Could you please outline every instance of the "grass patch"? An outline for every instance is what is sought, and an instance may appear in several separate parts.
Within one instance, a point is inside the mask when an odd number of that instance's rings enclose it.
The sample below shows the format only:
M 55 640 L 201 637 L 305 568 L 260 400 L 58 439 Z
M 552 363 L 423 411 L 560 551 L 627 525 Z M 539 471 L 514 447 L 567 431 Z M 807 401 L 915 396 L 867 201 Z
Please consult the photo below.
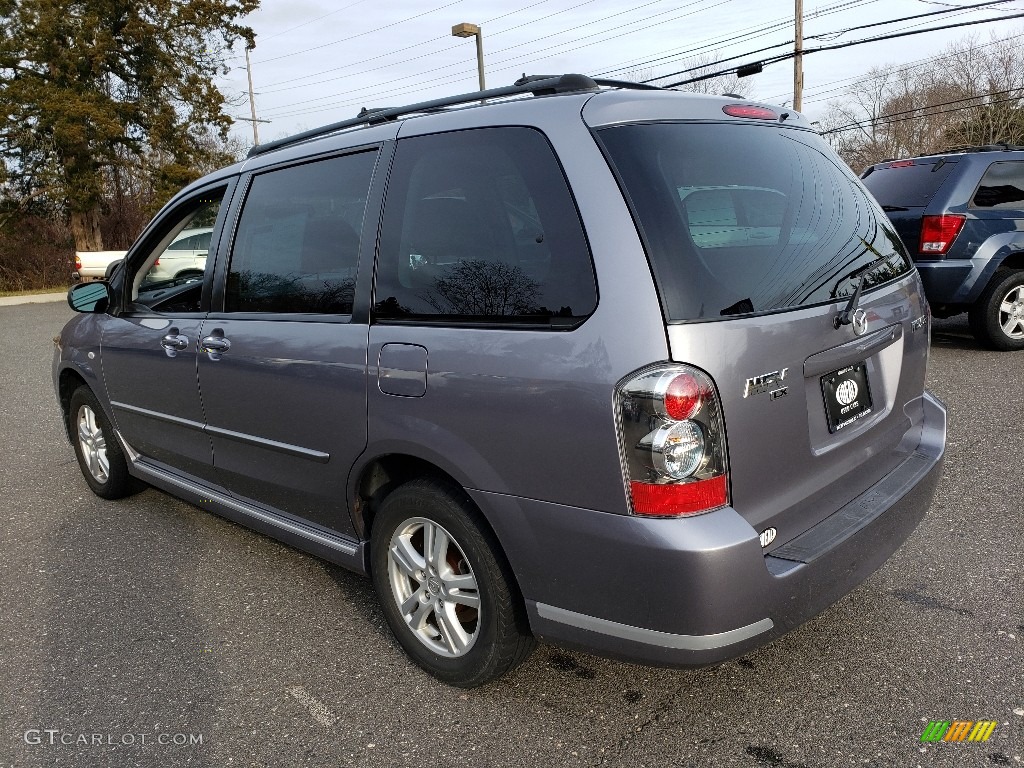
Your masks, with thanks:
M 65 292 L 69 290 L 70 285 L 56 286 L 48 288 L 19 291 L 0 291 L 0 298 L 46 294 L 51 293 Z

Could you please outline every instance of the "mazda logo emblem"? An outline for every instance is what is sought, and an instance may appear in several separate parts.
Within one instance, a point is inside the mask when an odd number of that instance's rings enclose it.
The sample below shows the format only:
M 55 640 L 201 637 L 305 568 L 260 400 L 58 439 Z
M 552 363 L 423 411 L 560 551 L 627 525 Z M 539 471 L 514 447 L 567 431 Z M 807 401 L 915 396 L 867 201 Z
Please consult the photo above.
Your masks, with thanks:
M 855 335 L 860 336 L 866 333 L 868 324 L 866 310 L 859 308 L 854 311 L 852 318 L 852 327 Z

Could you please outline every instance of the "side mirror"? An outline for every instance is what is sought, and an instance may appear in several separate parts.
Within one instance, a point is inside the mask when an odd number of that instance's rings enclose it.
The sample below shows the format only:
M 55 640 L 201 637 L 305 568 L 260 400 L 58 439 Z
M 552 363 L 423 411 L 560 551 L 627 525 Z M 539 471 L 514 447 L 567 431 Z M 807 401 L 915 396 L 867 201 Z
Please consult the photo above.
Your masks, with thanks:
M 108 284 L 104 281 L 94 281 L 87 283 L 78 283 L 70 288 L 67 299 L 70 307 L 77 312 L 88 313 L 105 311 L 112 297 Z

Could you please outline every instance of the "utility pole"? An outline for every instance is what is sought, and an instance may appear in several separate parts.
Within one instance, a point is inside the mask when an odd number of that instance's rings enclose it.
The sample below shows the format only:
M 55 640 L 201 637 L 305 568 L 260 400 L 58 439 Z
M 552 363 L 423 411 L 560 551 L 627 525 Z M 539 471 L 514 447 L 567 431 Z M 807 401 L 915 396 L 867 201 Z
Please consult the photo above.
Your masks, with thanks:
M 245 50 L 246 66 L 248 82 L 248 93 L 251 112 L 251 120 L 253 131 L 254 141 L 254 145 L 259 145 L 258 127 L 258 123 L 263 122 L 270 122 L 265 120 L 258 120 L 256 115 L 250 57 L 250 51 L 253 46 L 247 45 Z
M 802 111 L 803 68 L 802 70 L 803 24 L 802 0 L 795 0 L 794 78 L 793 99 L 793 109 L 798 112 Z

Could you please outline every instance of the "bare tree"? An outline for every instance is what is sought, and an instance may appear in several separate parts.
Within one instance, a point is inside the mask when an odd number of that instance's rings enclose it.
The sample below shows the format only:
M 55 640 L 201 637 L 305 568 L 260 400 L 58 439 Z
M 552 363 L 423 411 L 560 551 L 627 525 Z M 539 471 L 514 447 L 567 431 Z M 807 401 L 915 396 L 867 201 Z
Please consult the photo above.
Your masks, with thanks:
M 939 55 L 920 66 L 899 68 L 894 65 L 875 67 L 853 85 L 843 99 L 830 103 L 828 111 L 821 121 L 823 133 L 854 170 L 883 160 L 942 151 L 957 146 L 1003 142 L 1020 143 L 1024 138 L 1024 114 L 1024 53 L 1012 38 L 1020 32 L 1004 37 L 993 36 L 989 43 L 982 44 L 977 37 L 968 37 L 950 45 Z

